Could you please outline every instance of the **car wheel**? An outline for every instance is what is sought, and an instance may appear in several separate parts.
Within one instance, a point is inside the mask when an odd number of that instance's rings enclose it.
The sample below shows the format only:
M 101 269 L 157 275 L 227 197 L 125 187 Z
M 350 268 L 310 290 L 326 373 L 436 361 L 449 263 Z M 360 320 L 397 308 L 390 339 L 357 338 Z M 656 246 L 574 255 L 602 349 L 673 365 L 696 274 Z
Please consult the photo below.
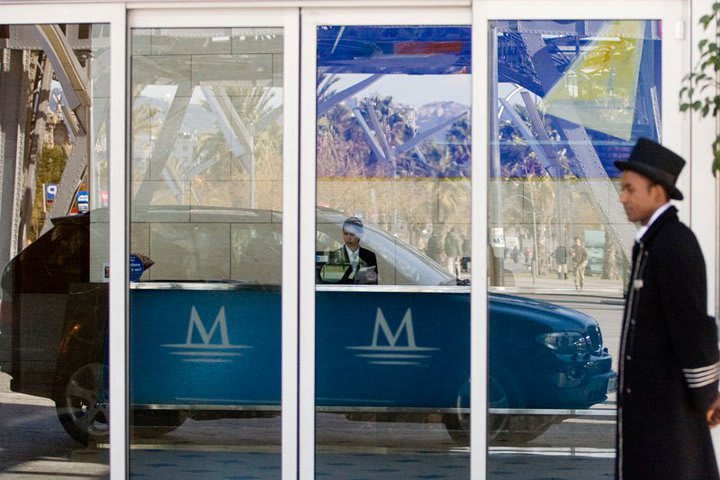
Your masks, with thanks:
M 58 380 L 55 390 L 55 399 L 57 415 L 64 429 L 74 440 L 84 445 L 90 442 L 97 443 L 107 442 L 109 437 L 109 412 L 107 399 L 100 398 L 101 387 L 105 377 L 105 367 L 99 363 L 85 363 L 76 368 L 69 368 Z
M 488 418 L 488 430 L 489 442 L 494 445 L 501 444 L 524 444 L 540 436 L 552 425 L 557 422 L 557 416 L 535 415 L 520 415 L 508 412 L 491 413 Z M 506 375 L 490 376 L 488 383 L 488 400 L 490 408 L 503 409 L 522 408 L 526 406 L 525 397 L 520 387 Z
M 109 439 L 109 403 L 106 396 L 107 389 L 103 386 L 107 374 L 106 367 L 99 363 L 87 363 L 75 368 L 67 368 L 67 373 L 58 380 L 55 391 L 56 410 L 62 426 L 71 437 L 80 444 L 87 445 L 91 443 L 106 443 Z M 134 410 L 132 416 L 131 433 L 143 437 L 156 437 L 171 432 L 180 426 L 187 418 L 186 412 L 171 410 Z
M 469 412 L 470 384 L 468 379 L 460 388 L 458 392 L 453 413 L 444 414 L 442 420 L 449 435 L 456 444 L 463 446 L 469 445 L 470 437 L 470 417 Z
M 490 408 L 503 409 L 511 408 L 515 403 L 508 383 L 500 380 L 494 376 L 490 376 L 488 380 L 488 403 Z M 489 442 L 492 443 L 508 431 L 508 426 L 511 417 L 509 413 L 492 413 L 488 415 L 488 432 Z
M 469 445 L 470 434 L 469 389 L 470 385 L 468 381 L 459 389 L 454 413 L 444 415 L 443 420 L 449 435 L 459 445 Z M 503 409 L 518 408 L 524 405 L 524 397 L 521 390 L 505 376 L 492 375 L 488 379 L 488 401 L 490 408 Z M 488 439 L 490 443 L 503 443 L 516 438 L 513 431 L 514 417 L 509 413 L 493 413 L 488 416 Z
M 493 441 L 494 444 L 514 445 L 526 443 L 533 440 L 543 434 L 553 425 L 565 418 L 551 415 L 511 415 L 507 420 L 502 431 L 498 432 Z

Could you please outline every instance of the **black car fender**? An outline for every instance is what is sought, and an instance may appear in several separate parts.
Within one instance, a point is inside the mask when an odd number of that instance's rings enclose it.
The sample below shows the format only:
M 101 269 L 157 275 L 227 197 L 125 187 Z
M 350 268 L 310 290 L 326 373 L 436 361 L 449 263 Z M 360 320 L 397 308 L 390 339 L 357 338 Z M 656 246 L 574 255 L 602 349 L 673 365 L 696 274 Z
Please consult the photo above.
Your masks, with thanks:
M 64 377 L 69 369 L 85 363 L 99 363 L 106 364 L 107 351 L 108 285 L 83 283 L 71 287 L 68 298 L 65 324 L 58 352 L 56 367 L 56 379 Z

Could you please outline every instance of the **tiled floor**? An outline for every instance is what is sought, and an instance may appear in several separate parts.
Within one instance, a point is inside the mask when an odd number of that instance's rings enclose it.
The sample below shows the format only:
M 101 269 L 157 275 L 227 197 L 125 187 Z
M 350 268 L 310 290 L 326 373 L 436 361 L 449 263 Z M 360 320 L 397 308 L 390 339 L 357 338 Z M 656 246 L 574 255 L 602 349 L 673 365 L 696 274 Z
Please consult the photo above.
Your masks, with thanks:
M 469 450 L 455 446 L 441 423 L 371 423 L 347 420 L 343 415 L 323 415 L 318 417 L 317 441 L 321 443 L 316 459 L 316 479 L 392 480 L 469 479 Z M 188 421 L 176 431 L 155 439 L 134 438 L 131 454 L 131 478 L 154 480 L 279 479 L 281 475 L 280 434 L 281 418 L 264 419 L 225 419 L 214 421 Z M 108 449 L 80 448 L 65 433 L 57 420 L 52 402 L 4 392 L 0 399 L 0 480 L 45 480 L 63 478 L 108 479 Z M 578 448 L 581 439 L 587 439 L 587 447 L 600 445 L 601 425 L 567 421 L 525 448 L 492 448 L 488 457 L 488 480 L 600 480 L 612 477 L 612 449 L 597 450 Z M 559 444 L 575 446 L 558 449 Z
M 419 452 L 415 453 L 319 453 L 316 458 L 316 478 L 352 480 L 452 480 L 470 478 L 468 453 L 444 454 Z M 154 479 L 190 480 L 214 478 L 236 480 L 274 480 L 280 478 L 280 455 L 265 453 L 152 451 L 133 451 L 131 466 L 133 479 Z M 599 480 L 612 478 L 613 459 L 609 456 L 579 455 L 543 455 L 523 453 L 491 453 L 488 459 L 488 479 L 537 480 Z

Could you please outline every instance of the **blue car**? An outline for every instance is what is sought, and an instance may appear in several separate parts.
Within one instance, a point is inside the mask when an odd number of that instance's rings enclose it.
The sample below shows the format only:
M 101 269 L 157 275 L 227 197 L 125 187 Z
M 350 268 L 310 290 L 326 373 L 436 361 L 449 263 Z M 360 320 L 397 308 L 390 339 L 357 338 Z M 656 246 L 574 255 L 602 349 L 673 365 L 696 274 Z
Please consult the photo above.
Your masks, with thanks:
M 178 427 L 187 418 L 244 417 L 279 414 L 281 393 L 281 215 L 273 211 L 181 207 L 154 208 L 134 217 L 130 228 L 153 232 L 147 249 L 134 259 L 150 269 L 130 285 L 130 396 L 134 427 L 158 434 Z M 374 225 L 366 224 L 363 245 L 377 253 L 379 285 L 339 285 L 323 266 L 327 253 L 339 247 L 344 214 L 323 208 L 317 212 L 316 377 L 316 410 L 345 413 L 350 419 L 371 417 L 377 420 L 441 420 L 456 441 L 467 444 L 469 432 L 470 287 L 421 252 Z M 9 262 L 2 275 L 2 316 L 0 320 L 0 369 L 12 375 L 11 390 L 54 399 L 62 426 L 80 443 L 103 441 L 107 438 L 107 283 L 90 281 L 90 229 L 101 225 L 106 212 L 97 212 L 55 219 L 53 228 Z M 617 379 L 597 322 L 583 313 L 531 299 L 490 293 L 489 298 L 489 433 L 493 442 L 528 441 L 562 418 L 509 415 L 509 409 L 584 409 L 607 399 Z M 205 268 L 210 260 L 183 250 L 189 244 L 196 250 L 204 228 L 231 232 L 226 262 L 229 275 L 222 281 Z M 186 240 L 188 224 L 196 236 L 192 243 Z

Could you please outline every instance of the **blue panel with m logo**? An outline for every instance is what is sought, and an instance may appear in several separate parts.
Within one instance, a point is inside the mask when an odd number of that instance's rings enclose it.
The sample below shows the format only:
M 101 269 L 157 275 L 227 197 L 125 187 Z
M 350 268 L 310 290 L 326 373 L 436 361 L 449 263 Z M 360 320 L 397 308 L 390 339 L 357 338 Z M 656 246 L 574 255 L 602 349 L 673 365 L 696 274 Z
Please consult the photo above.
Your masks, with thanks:
M 278 289 L 251 289 L 222 291 L 178 290 L 148 290 L 132 290 L 131 299 L 131 396 L 133 404 L 241 405 L 280 405 L 281 334 L 280 327 L 280 294 Z
M 278 289 L 255 289 L 220 291 L 139 289 L 131 292 L 131 398 L 134 405 L 173 404 L 204 406 L 242 405 L 275 406 L 280 405 L 281 339 L 280 294 Z M 437 294 L 365 292 L 336 292 L 318 292 L 316 299 L 316 386 L 318 406 L 448 407 L 454 404 L 459 388 L 468 378 L 469 362 L 469 307 L 467 294 L 443 294 L 443 303 Z

